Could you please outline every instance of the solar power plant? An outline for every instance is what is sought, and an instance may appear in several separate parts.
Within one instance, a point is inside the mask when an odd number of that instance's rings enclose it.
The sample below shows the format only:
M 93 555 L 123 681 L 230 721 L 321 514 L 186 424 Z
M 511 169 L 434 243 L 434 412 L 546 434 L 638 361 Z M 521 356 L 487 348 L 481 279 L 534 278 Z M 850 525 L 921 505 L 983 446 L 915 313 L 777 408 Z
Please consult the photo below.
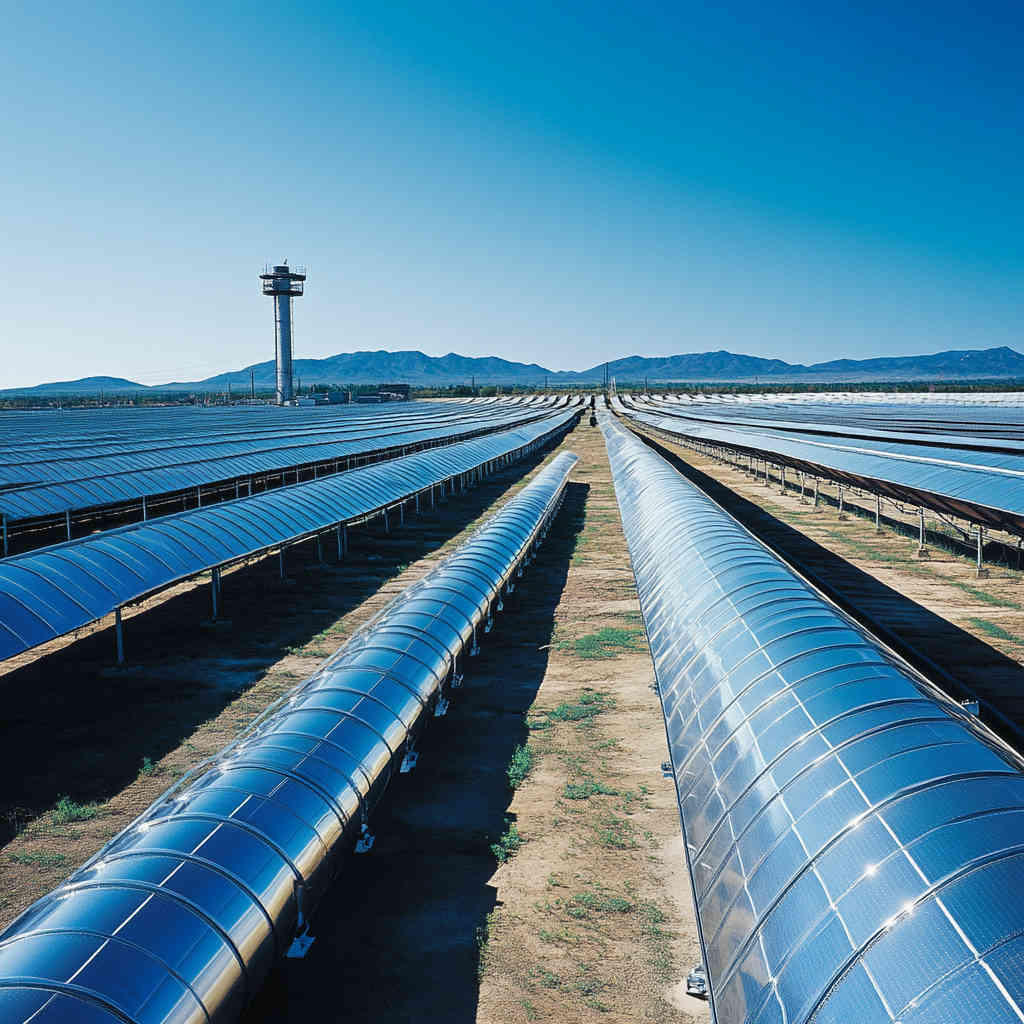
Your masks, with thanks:
M 11 526 L 52 516 L 63 498 L 80 513 L 208 486 L 208 501 L 127 522 L 97 518 L 87 533 L 0 558 L 0 660 L 32 662 L 43 678 L 59 655 L 70 665 L 78 644 L 45 655 L 35 649 L 114 615 L 120 652 L 122 609 L 186 581 L 209 580 L 216 621 L 222 569 L 264 581 L 257 598 L 302 607 L 315 594 L 371 580 L 361 620 L 335 606 L 299 628 L 318 665 L 292 674 L 293 636 L 259 636 L 284 683 L 237 727 L 217 721 L 206 749 L 145 795 L 96 841 L 76 832 L 83 854 L 20 902 L 0 931 L 0 1019 L 25 1024 L 222 1024 L 287 1010 L 264 1000 L 267 989 L 338 977 L 325 999 L 339 1020 L 357 1019 L 344 1000 L 355 948 L 383 935 L 388 956 L 396 913 L 411 919 L 413 953 L 442 987 L 456 955 L 480 994 L 493 913 L 509 929 L 535 909 L 546 959 L 520 956 L 499 983 L 514 994 L 512 1019 L 539 1019 L 533 1002 L 556 992 L 578 1000 L 544 1019 L 599 1019 L 621 978 L 604 982 L 604 954 L 624 977 L 617 919 L 630 920 L 642 959 L 655 961 L 652 935 L 692 957 L 684 966 L 665 953 L 659 984 L 678 998 L 687 966 L 699 958 L 708 1008 L 670 1004 L 721 1024 L 1019 1024 L 1024 1015 L 1024 787 L 1024 756 L 989 726 L 999 709 L 956 699 L 730 515 L 644 438 L 727 453 L 735 465 L 787 467 L 1024 536 L 1024 426 L 1020 402 L 836 395 L 611 397 L 589 418 L 588 401 L 534 396 L 359 408 L 126 410 L 0 417 L 0 505 Z M 456 748 L 489 746 L 482 719 L 515 720 L 496 772 L 500 803 L 481 801 L 487 771 L 454 767 Z M 388 818 L 384 799 L 418 763 L 442 717 L 451 728 L 433 751 L 437 773 L 403 790 L 417 810 L 407 819 Z M 513 764 L 533 745 L 553 798 L 514 800 Z M 636 637 L 643 668 L 588 662 L 579 643 L 604 636 L 615 645 Z M 463 720 L 472 657 L 493 643 L 497 650 L 478 706 Z M 536 563 L 568 493 L 576 505 L 542 587 Z M 366 569 L 390 551 L 416 549 L 399 588 Z M 147 700 L 148 663 L 135 696 L 131 668 L 95 669 L 126 701 Z M 488 853 L 504 864 L 507 839 L 539 851 L 504 873 L 465 867 Z M 249 668 L 226 632 L 203 631 L 238 681 Z M 491 514 L 469 508 L 474 487 L 517 487 Z M 515 710 L 504 700 L 528 656 L 539 680 Z M 632 815 L 666 813 L 673 842 L 660 846 Z M 399 893 L 388 915 L 360 890 L 371 875 Z M 609 724 L 643 709 L 654 717 L 623 743 Z M 462 787 L 455 801 L 423 809 L 438 778 Z M 457 891 L 483 908 L 474 932 L 449 894 Z M 304 543 L 310 583 L 285 579 L 285 552 L 298 565 Z M 364 564 L 345 566 L 349 529 L 363 544 Z M 411 862 L 469 879 L 456 891 Z M 558 858 L 554 839 L 576 819 L 585 822 Z M 200 730 L 193 721 L 160 752 L 190 745 Z M 407 984 L 393 963 L 365 984 Z M 263 629 L 263 607 L 237 624 L 239 634 Z M 957 600 L 1004 600 L 1008 599 L 962 585 Z M 618 865 L 657 862 L 644 883 Z M 534 466 L 559 446 L 520 489 L 512 468 Z M 464 936 L 424 934 L 446 916 Z M 589 602 L 576 616 L 593 635 L 571 632 L 572 601 Z M 353 946 L 328 947 L 332 926 L 348 931 Z M 466 504 L 441 530 L 441 501 Z M 686 874 L 673 875 L 662 854 L 678 862 L 680 830 Z M 408 886 L 426 890 L 423 903 L 407 912 Z M 502 635 L 503 618 L 523 614 L 535 617 Z M 504 822 L 505 836 L 488 830 L 485 809 Z M 648 899 L 659 887 L 677 921 Z M 213 658 L 186 668 L 193 685 Z M 618 554 L 595 556 L 615 532 Z M 265 476 L 262 488 L 225 484 Z M 527 609 L 547 589 L 550 607 Z M 338 553 L 327 574 L 324 546 Z M 628 766 L 613 777 L 606 758 Z
M 335 471 L 361 461 L 451 441 L 520 423 L 568 400 L 547 399 L 531 409 L 496 402 L 485 406 L 467 403 L 403 403 L 399 409 L 390 406 L 329 408 L 136 409 L 120 409 L 62 413 L 16 413 L 0 418 L 0 507 L 10 552 L 20 523 L 63 519 L 66 537 L 72 534 L 74 521 L 90 510 L 118 510 L 147 501 L 138 511 L 144 518 L 203 501 L 202 488 L 208 502 L 285 482 L 285 473 L 297 479 Z M 29 539 L 21 547 L 37 545 Z
M 1007 407 L 1000 416 L 971 407 L 941 404 L 941 412 L 921 403 L 934 414 L 924 419 L 912 419 L 908 407 L 894 404 L 869 407 L 842 403 L 719 403 L 624 399 L 616 407 L 646 427 L 695 442 L 721 446 L 748 456 L 790 466 L 799 471 L 835 479 L 891 498 L 1024 536 L 1024 431 L 1019 414 Z

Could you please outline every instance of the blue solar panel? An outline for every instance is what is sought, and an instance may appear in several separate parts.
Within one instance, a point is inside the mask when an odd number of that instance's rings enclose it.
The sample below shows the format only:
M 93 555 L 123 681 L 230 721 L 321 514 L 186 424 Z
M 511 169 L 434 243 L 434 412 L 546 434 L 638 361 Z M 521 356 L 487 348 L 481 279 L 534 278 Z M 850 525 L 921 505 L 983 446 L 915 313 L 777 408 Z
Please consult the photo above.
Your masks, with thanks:
M 1024 911 L 1008 895 L 1024 885 L 1024 776 L 1019 756 L 803 581 L 725 512 L 610 417 L 602 419 L 662 702 L 693 890 L 716 1019 L 722 1024 L 803 1022 L 855 1024 L 983 1024 L 1022 1019 L 1024 977 L 1019 960 Z
M 237 409 L 219 434 L 177 437 L 153 437 L 154 425 L 128 442 L 97 444 L 89 436 L 67 437 L 57 442 L 8 440 L 6 449 L 0 435 L 0 512 L 11 522 L 110 506 L 244 477 L 258 477 L 296 466 L 334 462 L 344 464 L 354 456 L 448 439 L 457 439 L 520 422 L 548 411 L 546 406 L 534 410 L 496 405 L 422 403 L 404 406 L 400 416 L 383 408 L 373 416 L 338 415 L 326 409 L 295 424 L 291 415 L 305 410 L 276 410 L 275 426 L 253 421 L 251 410 Z M 153 410 L 144 424 L 160 424 L 162 410 Z M 123 430 L 122 417 L 111 417 L 111 424 Z M 0 424 L 9 433 L 13 427 L 0 416 Z M 132 410 L 117 410 L 133 420 Z M 174 429 L 164 422 L 162 430 Z
M 374 512 L 447 479 L 569 427 L 577 413 L 565 409 L 526 425 L 313 481 L 93 535 L 0 561 L 0 659 L 7 658 L 112 613 L 117 607 L 197 573 Z
M 998 450 L 978 450 L 972 446 L 950 447 L 949 436 L 944 434 L 940 443 L 916 444 L 894 437 L 872 439 L 844 437 L 839 427 L 828 437 L 793 430 L 781 433 L 767 425 L 752 425 L 740 420 L 733 422 L 727 413 L 717 423 L 705 418 L 693 419 L 688 415 L 668 411 L 669 403 L 635 403 L 616 403 L 617 409 L 641 425 L 659 434 L 723 446 L 787 464 L 804 471 L 876 490 L 885 495 L 1017 533 L 1024 533 L 1024 451 L 1014 451 L 1019 442 L 999 442 Z

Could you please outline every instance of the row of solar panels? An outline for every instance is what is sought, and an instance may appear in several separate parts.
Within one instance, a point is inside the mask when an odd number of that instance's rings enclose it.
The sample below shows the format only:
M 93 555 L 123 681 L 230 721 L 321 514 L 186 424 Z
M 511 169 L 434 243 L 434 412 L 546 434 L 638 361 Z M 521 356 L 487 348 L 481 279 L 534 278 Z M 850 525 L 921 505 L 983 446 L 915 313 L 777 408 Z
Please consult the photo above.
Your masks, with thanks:
M 532 450 L 568 429 L 578 414 L 573 410 L 562 410 L 526 425 L 305 483 L 96 534 L 0 561 L 0 659 L 8 658 L 106 616 L 120 606 L 193 575 L 369 515 L 479 467 Z
M 0 452 L 57 450 L 66 445 L 83 446 L 87 449 L 108 445 L 114 451 L 141 443 L 195 439 L 211 436 L 259 436 L 262 432 L 277 433 L 284 429 L 300 430 L 325 423 L 368 422 L 419 414 L 437 408 L 464 409 L 476 403 L 472 398 L 439 402 L 431 401 L 291 407 L 284 409 L 272 405 L 188 406 L 146 406 L 67 410 L 4 410 L 0 418 Z M 478 400 L 509 404 L 511 399 Z
M 682 417 L 641 410 L 635 403 L 624 404 L 614 399 L 613 408 L 662 437 L 698 441 L 721 446 L 792 467 L 805 472 L 876 491 L 888 497 L 1018 534 L 1024 534 L 1024 456 L 931 449 L 924 451 L 916 447 L 882 443 L 827 441 L 817 437 L 774 433 L 768 430 L 688 421 Z
M 377 406 L 351 406 L 304 409 L 272 409 L 273 416 L 256 419 L 244 406 L 206 416 L 203 411 L 193 412 L 181 424 L 179 410 L 158 408 L 146 411 L 144 420 L 139 422 L 140 411 L 132 409 L 107 409 L 105 419 L 96 421 L 79 433 L 65 434 L 58 438 L 19 433 L 0 444 L 0 482 L 6 483 L 15 473 L 46 474 L 46 479 L 62 479 L 61 473 L 78 471 L 80 462 L 106 469 L 118 464 L 103 461 L 107 457 L 127 456 L 164 462 L 142 461 L 128 465 L 141 468 L 173 462 L 177 450 L 183 448 L 190 460 L 207 448 L 218 447 L 229 452 L 231 443 L 302 443 L 322 437 L 354 437 L 365 431 L 385 433 L 393 430 L 493 414 L 513 407 L 507 404 L 487 408 L 466 401 L 452 402 L 428 401 Z
M 731 401 L 685 400 L 680 396 L 638 396 L 636 404 L 708 422 L 855 436 L 931 444 L 1021 451 L 1024 446 L 1024 427 L 1020 408 L 985 405 L 934 407 L 911 405 L 897 401 L 881 403 L 827 400 L 829 396 L 792 396 L 801 399 L 813 398 L 821 401 Z
M 169 1024 L 223 1024 L 237 1018 L 279 955 L 307 940 L 307 917 L 356 840 L 368 846 L 367 819 L 429 718 L 445 711 L 450 688 L 460 683 L 458 659 L 485 628 L 557 512 L 575 456 L 563 452 L 450 557 L 393 602 L 255 728 L 237 740 L 195 776 L 175 786 L 62 885 L 26 911 L 0 937 L 0 1020 L 38 1024 Z
M 1012 895 L 1024 888 L 1024 775 L 1019 757 L 815 590 L 642 442 L 605 414 L 602 420 L 663 708 L 714 1014 L 718 1024 L 1017 1024 L 1024 1019 L 1024 906 Z
M 48 465 L 27 466 L 25 470 L 41 479 L 0 490 L 0 512 L 9 523 L 119 505 L 241 478 L 260 477 L 300 466 L 344 462 L 353 458 L 432 443 L 443 443 L 530 420 L 550 412 L 548 405 L 532 409 L 495 407 L 485 410 L 463 410 L 457 415 L 432 415 L 428 423 L 419 415 L 403 425 L 391 423 L 378 430 L 362 427 L 334 431 L 326 426 L 314 430 L 300 443 L 284 443 L 281 438 L 246 439 L 90 458 L 68 457 Z

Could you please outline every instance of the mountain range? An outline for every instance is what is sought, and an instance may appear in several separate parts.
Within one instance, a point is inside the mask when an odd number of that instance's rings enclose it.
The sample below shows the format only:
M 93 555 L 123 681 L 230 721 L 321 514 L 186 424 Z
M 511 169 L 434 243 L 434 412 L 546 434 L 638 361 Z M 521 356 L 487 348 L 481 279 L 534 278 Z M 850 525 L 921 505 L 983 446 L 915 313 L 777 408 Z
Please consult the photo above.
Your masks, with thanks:
M 1024 379 L 1024 355 L 1006 346 L 981 350 L 952 350 L 931 355 L 837 360 L 806 365 L 721 351 L 654 357 L 631 356 L 609 362 L 608 373 L 618 382 L 721 382 L 734 381 L 793 382 L 852 382 L 914 380 Z M 535 363 L 526 364 L 493 357 L 475 358 L 452 354 L 434 358 L 418 351 L 363 351 L 335 355 L 321 359 L 297 359 L 294 363 L 295 379 L 303 385 L 351 384 L 403 382 L 419 386 L 443 386 L 468 383 L 539 386 L 545 383 L 574 386 L 600 382 L 604 379 L 605 363 L 580 371 L 551 371 Z M 208 392 L 249 390 L 251 379 L 260 391 L 274 387 L 275 372 L 273 360 L 196 381 L 147 386 L 117 377 L 93 377 L 0 391 L 2 395 L 58 395 L 141 392 Z

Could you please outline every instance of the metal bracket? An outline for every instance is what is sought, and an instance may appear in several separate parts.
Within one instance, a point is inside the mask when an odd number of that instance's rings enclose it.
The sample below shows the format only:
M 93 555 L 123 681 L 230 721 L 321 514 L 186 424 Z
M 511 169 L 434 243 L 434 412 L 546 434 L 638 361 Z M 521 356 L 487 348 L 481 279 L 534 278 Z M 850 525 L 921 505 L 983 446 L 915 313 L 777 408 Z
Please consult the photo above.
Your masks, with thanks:
M 412 771 L 416 766 L 419 755 L 417 751 L 411 749 L 406 752 L 403 758 L 400 768 L 400 773 L 406 774 Z
M 364 822 L 358 839 L 355 846 L 355 853 L 362 854 L 368 853 L 373 847 L 375 841 L 375 837 L 369 830 L 365 822 Z
M 316 939 L 310 933 L 308 927 L 304 925 L 301 931 L 296 934 L 286 953 L 286 958 L 291 959 L 303 959 Z
M 672 765 L 670 761 L 664 761 L 661 765 L 662 777 L 670 779 L 674 778 L 674 774 Z
M 493 628 L 493 618 L 489 616 L 486 621 L 484 629 L 485 634 L 489 634 Z
M 446 715 L 450 706 L 450 700 L 440 695 L 434 709 L 434 716 L 439 718 Z

